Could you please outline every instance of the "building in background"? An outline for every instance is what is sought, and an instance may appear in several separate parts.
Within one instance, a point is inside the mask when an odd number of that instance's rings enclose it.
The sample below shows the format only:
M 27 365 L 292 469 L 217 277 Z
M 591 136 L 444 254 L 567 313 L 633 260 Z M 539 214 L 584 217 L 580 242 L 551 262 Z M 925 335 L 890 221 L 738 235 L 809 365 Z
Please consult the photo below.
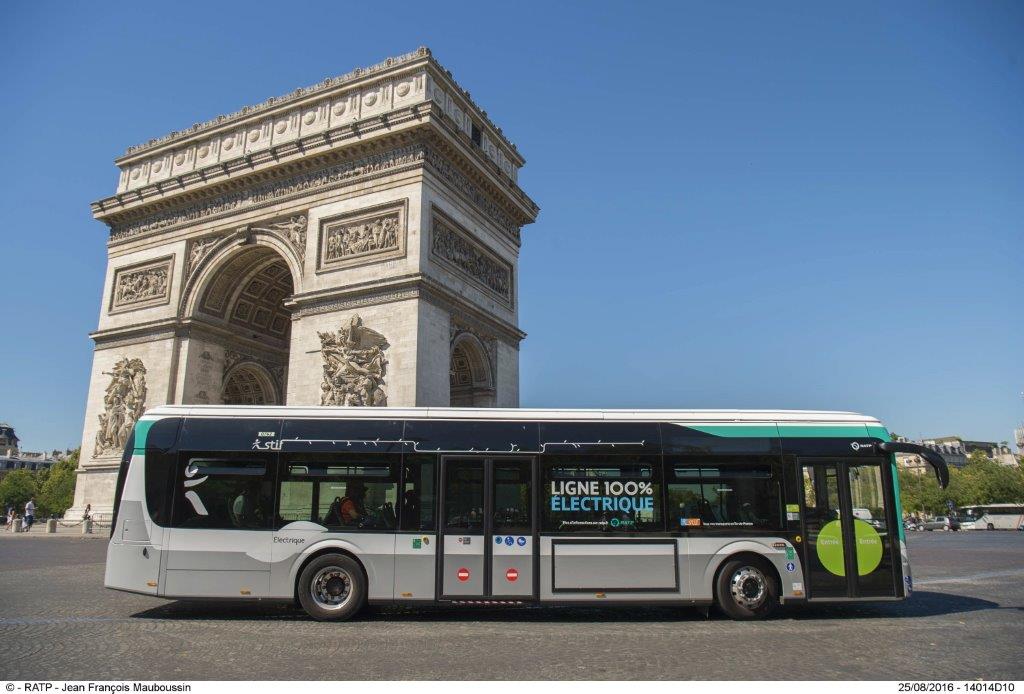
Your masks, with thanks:
M 22 469 L 37 471 L 50 468 L 68 455 L 70 451 L 61 452 L 55 451 L 51 453 L 41 452 L 21 451 L 19 445 L 20 440 L 15 433 L 14 427 L 6 423 L 0 423 L 0 479 L 13 470 Z
M 19 452 L 19 440 L 15 433 L 14 428 L 10 425 L 4 422 L 0 422 L 0 456 L 10 457 L 11 456 L 17 456 Z
M 976 451 L 980 451 L 995 462 L 1004 465 L 1018 465 L 1018 462 L 1011 449 L 1006 443 L 966 440 L 958 436 L 946 436 L 922 440 L 925 446 L 936 446 L 941 455 L 945 458 L 941 448 L 947 448 L 956 451 L 965 458 L 959 467 L 966 463 L 966 458 Z M 953 465 L 952 460 L 947 460 L 948 464 Z

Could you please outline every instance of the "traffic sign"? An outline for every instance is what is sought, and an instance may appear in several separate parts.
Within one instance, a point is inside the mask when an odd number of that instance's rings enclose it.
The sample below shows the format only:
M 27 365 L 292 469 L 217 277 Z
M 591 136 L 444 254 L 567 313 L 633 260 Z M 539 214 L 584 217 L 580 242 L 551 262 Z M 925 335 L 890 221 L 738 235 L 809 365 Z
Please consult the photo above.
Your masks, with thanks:
M 470 576 L 470 571 L 464 567 L 460 567 L 457 572 L 457 577 L 460 582 L 465 582 L 469 580 Z
M 506 579 L 510 582 L 514 582 L 519 578 L 519 574 L 516 568 L 509 568 L 506 572 Z

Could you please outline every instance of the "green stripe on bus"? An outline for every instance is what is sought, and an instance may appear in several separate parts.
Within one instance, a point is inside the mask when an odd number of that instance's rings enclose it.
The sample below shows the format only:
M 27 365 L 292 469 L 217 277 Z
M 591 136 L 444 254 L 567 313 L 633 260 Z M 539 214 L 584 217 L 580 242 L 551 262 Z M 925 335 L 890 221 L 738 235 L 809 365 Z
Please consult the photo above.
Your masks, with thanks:
M 145 453 L 146 442 L 149 430 L 155 422 L 155 420 L 141 420 L 136 423 L 135 430 L 135 436 L 133 448 L 133 454 L 137 454 L 141 455 Z
M 864 438 L 867 434 L 867 429 L 863 424 L 859 424 L 847 426 L 835 425 L 788 425 L 780 423 L 778 428 L 781 438 Z
M 725 426 L 720 425 L 714 426 L 699 426 L 683 425 L 688 428 L 705 433 L 717 436 L 731 438 L 771 438 L 779 436 L 778 428 L 774 425 L 753 425 Z

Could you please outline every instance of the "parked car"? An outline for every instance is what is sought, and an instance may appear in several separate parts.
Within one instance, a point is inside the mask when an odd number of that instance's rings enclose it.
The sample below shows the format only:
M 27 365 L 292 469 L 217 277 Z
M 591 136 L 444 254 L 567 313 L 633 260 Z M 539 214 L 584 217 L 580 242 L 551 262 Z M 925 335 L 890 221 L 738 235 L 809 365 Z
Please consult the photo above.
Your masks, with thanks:
M 923 529 L 928 531 L 943 530 L 956 531 L 960 530 L 960 523 L 955 517 L 943 516 L 937 516 L 928 520 L 923 523 Z

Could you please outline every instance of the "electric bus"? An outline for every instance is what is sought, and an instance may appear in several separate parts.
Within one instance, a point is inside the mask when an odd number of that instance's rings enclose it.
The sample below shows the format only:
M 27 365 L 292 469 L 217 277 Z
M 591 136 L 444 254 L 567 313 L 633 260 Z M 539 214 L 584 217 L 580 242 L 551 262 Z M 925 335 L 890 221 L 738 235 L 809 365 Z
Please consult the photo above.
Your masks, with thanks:
M 929 461 L 943 487 L 949 476 L 942 458 L 922 446 L 893 441 L 876 418 L 841 412 L 777 411 L 559 410 L 420 408 L 160 406 L 140 417 L 126 446 L 118 476 L 105 575 L 106 587 L 174 599 L 274 600 L 294 602 L 317 620 L 346 620 L 367 604 L 520 605 L 645 604 L 717 607 L 733 619 L 765 618 L 781 605 L 835 601 L 899 600 L 910 596 L 912 581 L 902 522 L 894 452 L 914 452 Z

